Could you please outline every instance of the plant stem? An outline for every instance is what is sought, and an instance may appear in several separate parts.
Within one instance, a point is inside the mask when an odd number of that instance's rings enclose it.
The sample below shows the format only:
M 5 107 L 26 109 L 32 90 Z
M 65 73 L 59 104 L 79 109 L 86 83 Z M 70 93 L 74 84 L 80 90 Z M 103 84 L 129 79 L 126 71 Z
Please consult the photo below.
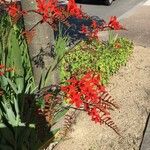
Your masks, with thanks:
M 41 20 L 37 22 L 34 26 L 29 29 L 29 31 L 32 31 L 36 26 L 42 22 L 42 20 Z

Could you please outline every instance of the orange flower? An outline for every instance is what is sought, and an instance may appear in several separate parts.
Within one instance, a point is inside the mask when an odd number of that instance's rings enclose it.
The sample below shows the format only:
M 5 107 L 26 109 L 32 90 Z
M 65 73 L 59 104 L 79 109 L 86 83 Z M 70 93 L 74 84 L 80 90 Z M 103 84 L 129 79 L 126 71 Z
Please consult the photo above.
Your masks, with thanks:
M 118 49 L 121 48 L 121 45 L 118 41 L 116 44 L 115 42 L 114 48 Z
M 15 70 L 12 68 L 6 68 L 5 65 L 1 64 L 0 65 L 0 69 L 3 69 L 3 71 L 0 71 L 0 76 L 2 76 L 6 73 L 4 72 L 11 72 Z
M 5 72 L 11 72 L 15 70 L 12 68 L 7 68 L 6 67 Z
M 16 17 L 18 14 L 22 15 L 27 14 L 27 12 L 22 10 L 21 9 L 19 5 L 17 5 L 17 2 L 12 2 L 8 5 L 7 10 L 8 14 L 12 17 Z

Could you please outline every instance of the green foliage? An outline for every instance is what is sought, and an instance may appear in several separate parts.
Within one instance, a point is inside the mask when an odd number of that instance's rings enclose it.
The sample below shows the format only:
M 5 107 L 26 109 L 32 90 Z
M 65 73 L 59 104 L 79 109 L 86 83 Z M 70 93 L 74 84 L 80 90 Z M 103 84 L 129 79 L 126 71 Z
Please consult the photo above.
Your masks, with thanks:
M 0 97 L 0 115 L 1 119 L 0 126 L 0 148 L 17 149 L 22 149 L 26 150 L 31 149 L 35 150 L 39 148 L 43 143 L 44 141 L 49 139 L 50 137 L 51 139 L 52 133 L 49 131 L 47 131 L 47 134 L 42 137 L 39 138 L 38 131 L 36 127 L 37 125 L 37 117 L 35 116 L 39 115 L 35 113 L 36 107 L 35 102 L 34 89 L 30 88 L 32 82 L 27 84 L 23 91 L 20 91 L 18 83 L 16 83 L 8 78 L 4 76 L 0 77 L 2 81 L 5 81 L 5 87 L 7 91 L 4 90 L 5 94 L 4 95 Z
M 59 32 L 54 44 L 54 48 L 56 52 L 56 56 L 61 58 L 62 56 L 63 58 L 63 54 L 64 55 L 67 50 L 68 52 L 68 46 L 69 40 L 70 40 L 68 36 L 65 36 L 63 35 L 61 27 L 59 27 Z
M 32 95 L 35 88 L 34 79 L 32 72 L 30 58 L 29 60 L 27 44 L 25 40 L 21 34 L 22 30 L 21 27 L 16 24 L 12 25 L 10 18 L 6 15 L 2 15 L 4 16 L 0 16 L 0 33 L 1 31 L 0 38 L 0 64 L 4 64 L 7 68 L 9 67 L 14 68 L 14 71 L 5 73 L 5 76 L 0 76 L 0 85 L 4 92 L 4 96 L 0 96 L 0 149 L 30 149 L 32 144 L 33 149 L 37 149 L 37 145 L 39 144 L 38 140 L 36 137 L 35 123 L 30 121 L 34 119 L 32 107 L 25 113 L 27 101 L 26 96 L 28 95 Z
M 20 91 L 23 90 L 23 86 L 26 84 L 24 79 L 24 77 L 27 81 L 31 76 L 33 81 L 33 78 L 32 69 L 28 53 L 28 48 L 25 40 L 23 36 L 21 35 L 22 29 L 17 25 L 16 24 L 12 25 L 9 17 L 5 15 L 4 15 L 0 17 L 0 32 L 2 33 L 0 36 L 0 45 L 1 43 L 0 50 L 0 64 L 3 64 L 7 66 L 7 67 L 11 67 L 15 69 L 15 72 L 13 73 L 7 74 L 8 77 L 13 77 L 14 81 L 19 84 Z M 33 82 L 32 81 L 34 87 L 34 80 Z
M 65 55 L 62 61 L 61 69 L 61 73 L 62 81 L 64 81 L 70 77 L 71 75 L 71 74 L 82 71 L 85 71 L 90 68 L 90 69 L 94 69 L 96 67 L 92 64 L 97 61 L 96 60 L 95 58 L 96 52 L 91 53 L 90 51 L 83 49 L 82 50 L 82 45 L 84 43 L 81 43 L 81 45 L 80 45 Z
M 36 103 L 40 107 L 44 107 L 44 102 L 42 98 L 38 101 L 35 97 L 35 90 L 42 90 L 48 83 L 47 79 L 54 69 L 58 67 L 58 65 L 64 54 L 68 50 L 67 46 L 68 42 L 68 38 L 62 36 L 61 31 L 54 45 L 54 49 L 56 50 L 56 55 L 54 63 L 50 65 L 48 70 L 44 69 L 42 74 L 39 86 L 35 87 L 34 79 L 32 71 L 32 67 L 28 53 L 28 48 L 26 42 L 24 38 L 21 34 L 22 30 L 22 24 L 12 24 L 10 18 L 6 15 L 0 16 L 0 32 L 2 33 L 0 36 L 0 64 L 4 64 L 7 68 L 9 67 L 14 68 L 14 71 L 6 73 L 5 76 L 0 76 L 0 87 L 4 90 L 4 95 L 0 97 L 0 149 L 38 149 L 42 144 L 46 140 L 50 138 L 55 134 L 56 130 L 52 131 L 48 130 L 46 135 L 44 135 L 39 138 L 39 134 L 35 126 L 41 123 L 36 117 L 35 111 Z M 67 111 L 59 108 L 59 112 L 56 113 L 55 116 L 51 116 L 54 118 L 53 123 L 55 124 L 59 121 L 62 116 L 64 116 Z M 45 129 L 45 126 L 40 127 Z M 44 116 L 42 116 L 42 117 L 44 121 Z
M 82 42 L 72 49 L 68 51 L 69 38 L 62 35 L 61 30 L 54 44 L 54 49 L 56 53 L 54 63 L 49 65 L 49 69 L 42 69 L 43 73 L 41 77 L 39 86 L 38 87 L 35 86 L 31 63 L 28 53 L 28 48 L 25 40 L 21 33 L 22 31 L 22 23 L 12 24 L 11 19 L 6 15 L 0 16 L 0 64 L 3 64 L 7 67 L 13 67 L 15 72 L 7 72 L 4 76 L 0 76 L 0 88 L 2 88 L 4 92 L 4 96 L 0 96 L 0 149 L 36 149 L 48 138 L 52 137 L 54 135 L 50 135 L 49 130 L 47 132 L 47 137 L 40 136 L 44 139 L 42 140 L 38 138 L 38 132 L 35 127 L 37 122 L 35 116 L 36 104 L 40 107 L 46 110 L 45 112 L 52 110 L 57 105 L 57 109 L 58 111 L 53 114 L 52 113 L 47 116 L 48 112 L 45 116 L 41 116 L 42 118 L 47 117 L 52 117 L 52 124 L 59 122 L 60 118 L 66 114 L 67 110 L 64 103 L 62 103 L 58 106 L 55 102 L 51 102 L 47 104 L 44 103 L 43 96 L 45 94 L 45 90 L 50 88 L 44 87 L 49 84 L 48 77 L 56 69 L 60 66 L 61 81 L 63 82 L 67 79 L 73 74 L 81 75 L 89 69 L 94 70 L 101 73 L 102 77 L 102 81 L 104 84 L 108 83 L 109 78 L 119 69 L 121 65 L 125 65 L 128 58 L 132 51 L 133 46 L 132 42 L 131 42 L 126 39 L 111 35 L 108 42 L 104 43 L 100 43 L 96 41 L 90 43 L 86 42 Z M 41 94 L 40 98 L 35 99 L 35 90 L 38 88 Z M 50 133 L 55 134 L 59 129 L 54 130 Z M 120 43 L 121 47 L 116 47 L 116 43 Z M 41 127 L 45 129 L 45 125 Z M 53 108 L 48 107 L 53 106 Z
M 113 46 L 114 44 L 118 39 L 118 34 L 114 34 L 114 31 L 110 30 L 108 31 L 108 35 L 109 33 L 108 38 L 107 45 L 109 46 Z
M 95 41 L 90 42 L 92 43 L 82 42 L 77 45 L 74 49 L 70 50 L 70 52 L 66 54 L 62 61 L 61 71 L 61 75 L 62 81 L 64 81 L 69 78 L 73 74 L 77 74 L 79 75 L 83 73 L 89 69 L 94 70 L 100 73 L 102 77 L 102 82 L 103 84 L 107 84 L 109 80 L 110 76 L 117 72 L 119 68 L 123 65 L 125 65 L 133 49 L 133 43 L 127 39 L 116 36 L 111 35 L 107 43 L 102 43 Z

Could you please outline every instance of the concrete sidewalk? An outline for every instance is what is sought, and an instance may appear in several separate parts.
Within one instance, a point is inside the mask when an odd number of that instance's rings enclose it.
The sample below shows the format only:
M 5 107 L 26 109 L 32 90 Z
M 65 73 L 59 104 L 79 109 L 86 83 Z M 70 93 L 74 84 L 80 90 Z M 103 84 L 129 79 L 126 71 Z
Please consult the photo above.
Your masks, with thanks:
M 130 11 L 122 21 L 123 24 L 125 24 L 127 29 L 128 29 L 128 33 L 127 34 L 124 32 L 120 33 L 120 35 L 125 36 L 133 40 L 136 45 L 140 45 L 144 47 L 150 47 L 150 0 L 148 0 L 140 7 L 136 9 L 133 12 L 130 13 Z M 143 150 L 150 150 L 150 117 L 148 117 L 147 120 L 143 134 L 143 138 L 142 140 L 140 149 Z M 150 88 L 148 94 L 150 95 Z M 131 13 L 132 13 L 134 14 L 132 16 Z M 128 17 L 129 16 L 131 17 Z M 149 50 L 150 52 L 150 49 Z M 150 79 L 150 76 L 149 77 Z
M 146 47 L 150 47 L 150 5 L 143 5 L 147 3 L 145 3 L 141 6 L 139 6 L 135 9 L 130 11 L 120 20 L 123 25 L 124 25 L 127 30 L 126 32 L 122 31 L 120 35 L 127 37 L 132 40 L 133 40 L 136 45 L 140 45 Z

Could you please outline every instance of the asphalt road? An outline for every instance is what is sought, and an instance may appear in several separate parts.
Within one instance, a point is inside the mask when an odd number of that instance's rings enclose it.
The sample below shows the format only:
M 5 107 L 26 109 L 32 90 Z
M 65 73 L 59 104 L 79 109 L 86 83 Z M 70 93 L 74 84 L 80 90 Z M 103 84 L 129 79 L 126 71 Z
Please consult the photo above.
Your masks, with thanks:
M 110 16 L 115 16 L 119 17 L 131 9 L 136 6 L 143 1 L 145 0 L 115 0 L 111 6 L 105 6 L 103 2 L 103 0 L 84 0 L 84 3 L 79 3 L 80 0 L 76 1 L 82 6 L 83 10 L 89 14 L 89 15 L 94 16 L 98 16 L 98 17 L 103 19 L 107 21 L 108 20 Z

